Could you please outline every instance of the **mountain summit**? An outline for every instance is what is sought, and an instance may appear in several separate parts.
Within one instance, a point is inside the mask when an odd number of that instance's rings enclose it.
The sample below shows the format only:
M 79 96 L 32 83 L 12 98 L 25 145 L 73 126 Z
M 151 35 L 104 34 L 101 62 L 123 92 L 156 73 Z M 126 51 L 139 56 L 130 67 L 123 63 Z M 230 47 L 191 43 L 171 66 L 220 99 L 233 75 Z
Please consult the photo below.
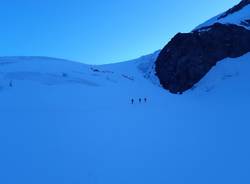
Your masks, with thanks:
M 218 17 L 218 20 L 222 19 L 241 10 L 246 7 L 246 6 L 250 4 L 250 0 L 242 0 L 239 4 L 230 9 Z
M 250 29 L 250 1 L 248 0 L 244 0 L 232 8 L 225 12 L 213 18 L 198 26 L 195 30 L 201 29 L 201 28 L 209 26 L 216 23 L 229 24 L 234 24 L 240 26 L 242 26 L 248 29 Z

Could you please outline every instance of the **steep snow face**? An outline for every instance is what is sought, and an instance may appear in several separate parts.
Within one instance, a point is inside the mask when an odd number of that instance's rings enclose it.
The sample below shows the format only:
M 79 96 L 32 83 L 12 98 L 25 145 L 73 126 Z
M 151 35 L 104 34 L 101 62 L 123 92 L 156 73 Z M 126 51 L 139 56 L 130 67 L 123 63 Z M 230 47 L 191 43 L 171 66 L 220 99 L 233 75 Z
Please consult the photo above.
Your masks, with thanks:
M 162 89 L 152 75 L 154 66 L 154 61 L 158 53 L 137 60 L 117 64 L 98 66 L 91 66 L 73 62 L 48 58 L 21 57 L 0 59 L 0 161 L 0 183 L 14 184 L 18 183 L 33 184 L 77 183 L 96 184 L 150 184 L 154 183 L 161 184 L 169 183 L 174 184 L 221 184 L 250 183 L 249 175 L 250 167 L 249 129 L 250 87 L 249 83 L 250 53 L 236 59 L 226 59 L 211 70 L 207 76 L 191 90 L 183 95 L 173 95 Z M 132 97 L 136 103 L 131 104 Z M 143 99 L 139 104 L 139 98 Z M 143 101 L 146 96 L 147 102 Z
M 236 25 L 245 27 L 246 29 L 250 29 L 250 3 L 248 0 L 247 2 L 249 3 L 245 3 L 243 7 L 241 9 L 237 9 L 237 11 L 230 11 L 221 14 L 209 20 L 195 28 L 195 30 L 198 30 L 205 27 L 208 27 L 216 23 L 229 24 L 234 24 Z M 233 9 L 234 8 L 230 9 L 233 10 Z

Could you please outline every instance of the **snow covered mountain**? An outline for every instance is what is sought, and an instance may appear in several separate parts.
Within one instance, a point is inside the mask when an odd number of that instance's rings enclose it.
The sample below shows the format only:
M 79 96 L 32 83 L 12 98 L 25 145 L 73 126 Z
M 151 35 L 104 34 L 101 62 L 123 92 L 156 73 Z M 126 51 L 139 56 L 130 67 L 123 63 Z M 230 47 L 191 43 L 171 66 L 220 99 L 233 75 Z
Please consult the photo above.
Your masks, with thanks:
M 219 184 L 223 183 L 232 184 L 249 184 L 250 160 L 249 140 L 250 120 L 249 114 L 250 104 L 250 72 L 250 52 L 236 58 L 226 58 L 220 61 L 196 84 L 182 95 L 174 95 L 162 88 L 158 79 L 155 75 L 155 63 L 161 51 L 130 61 L 115 64 L 95 66 L 60 59 L 41 57 L 0 57 L 0 183 L 7 184 L 76 184 L 167 184 Z M 136 101 L 131 105 L 132 99 Z
M 233 24 L 244 27 L 244 28 L 249 29 L 250 29 L 250 0 L 242 0 L 241 2 L 232 8 L 225 12 L 213 18 L 198 26 L 195 30 L 201 29 L 201 28 L 210 26 L 216 23 L 229 24 Z
M 250 5 L 250 0 L 243 0 L 236 6 L 224 13 L 204 23 L 190 33 L 179 33 L 173 37 L 169 43 L 162 49 L 156 61 L 156 73 L 163 87 L 173 93 L 182 93 L 190 89 L 195 85 L 220 61 L 227 58 L 236 58 L 242 56 L 250 51 L 250 29 L 249 31 L 250 13 L 249 9 Z

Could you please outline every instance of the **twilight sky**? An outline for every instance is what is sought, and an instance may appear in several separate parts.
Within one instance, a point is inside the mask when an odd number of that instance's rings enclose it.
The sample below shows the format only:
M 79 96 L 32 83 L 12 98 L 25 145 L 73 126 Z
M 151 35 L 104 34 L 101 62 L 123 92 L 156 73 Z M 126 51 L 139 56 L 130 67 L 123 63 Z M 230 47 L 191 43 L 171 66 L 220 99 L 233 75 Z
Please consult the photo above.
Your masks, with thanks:
M 1 0 L 0 13 L 1 30 L 0 33 L 0 56 L 45 56 L 56 57 L 75 60 L 90 64 L 98 64 L 123 61 L 136 58 L 162 48 L 177 32 L 187 32 L 206 20 L 230 8 L 241 0 L 238 0 L 166 0 Z

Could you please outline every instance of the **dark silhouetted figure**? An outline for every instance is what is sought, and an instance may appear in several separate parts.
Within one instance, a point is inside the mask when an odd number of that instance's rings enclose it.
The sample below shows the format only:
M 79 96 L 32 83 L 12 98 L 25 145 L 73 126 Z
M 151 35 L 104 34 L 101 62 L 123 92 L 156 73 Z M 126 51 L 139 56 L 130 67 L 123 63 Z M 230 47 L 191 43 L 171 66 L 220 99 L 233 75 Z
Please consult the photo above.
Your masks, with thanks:
M 143 102 L 142 101 L 141 97 L 140 99 L 139 97 L 139 103 Z
M 63 78 L 68 77 L 68 74 L 66 73 L 62 73 L 62 77 L 65 77 Z
M 146 103 L 147 102 L 147 98 L 144 98 L 144 102 Z
M 9 87 L 13 87 L 13 82 L 11 80 L 9 83 Z
M 131 104 L 134 104 L 134 99 L 131 99 Z

